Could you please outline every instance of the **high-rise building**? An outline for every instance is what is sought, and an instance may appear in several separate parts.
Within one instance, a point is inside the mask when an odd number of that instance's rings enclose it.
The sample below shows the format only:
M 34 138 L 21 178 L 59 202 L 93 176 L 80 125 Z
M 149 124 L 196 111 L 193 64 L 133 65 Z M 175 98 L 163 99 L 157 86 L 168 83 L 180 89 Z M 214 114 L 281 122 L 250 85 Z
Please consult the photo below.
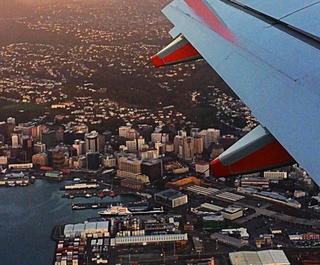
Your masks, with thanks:
M 120 137 L 129 138 L 128 135 L 129 137 L 129 132 L 131 128 L 131 126 L 122 126 L 118 128 L 119 132 L 119 135 Z
M 211 128 L 210 128 L 206 130 L 202 130 L 202 131 L 198 133 L 198 136 L 201 136 L 203 139 L 204 146 L 207 150 L 212 143 L 217 143 L 219 142 L 220 134 L 220 130 Z
M 116 167 L 116 159 L 113 155 L 109 156 L 111 155 L 106 155 L 108 156 L 104 157 L 103 161 L 103 165 L 106 167 Z
M 197 154 L 198 155 L 203 153 L 203 148 L 204 144 L 203 143 L 203 138 L 198 136 L 199 137 L 194 137 L 194 150 L 195 154 Z
M 186 136 L 181 136 L 177 135 L 174 139 L 174 150 L 176 154 L 177 154 L 179 158 L 190 161 L 193 159 L 196 153 L 195 152 L 195 138 Z M 201 148 L 199 148 L 200 150 L 198 151 L 201 151 Z
M 139 133 L 134 129 L 132 127 L 129 131 L 128 137 L 126 138 L 130 139 L 134 140 L 132 139 L 137 139 L 139 137 Z
M 154 159 L 159 157 L 159 154 L 157 149 L 155 148 L 145 148 L 147 149 L 143 149 L 140 151 L 140 155 L 141 159 Z
M 190 136 L 195 137 L 197 137 L 199 133 L 199 130 L 201 129 L 197 128 L 192 128 L 190 132 Z
M 219 140 L 220 136 L 220 130 L 211 128 L 210 128 L 207 130 L 210 141 L 211 142 L 215 142 L 216 144 Z
M 174 138 L 174 144 L 173 142 L 174 148 L 174 152 L 177 154 L 179 154 L 180 146 L 184 145 L 183 144 L 183 137 L 178 135 L 177 134 Z M 181 154 L 182 156 L 182 153 Z
M 45 166 L 48 164 L 48 157 L 46 153 L 38 153 L 40 154 L 36 154 L 32 156 L 32 162 L 34 165 Z
M 80 140 L 75 140 L 74 144 L 72 146 L 76 151 L 77 156 L 79 156 L 81 153 L 80 147 L 81 149 L 80 144 Z
M 98 152 L 89 152 L 86 154 L 87 158 L 87 166 L 88 170 L 98 170 L 100 165 L 100 157 Z
M 86 148 L 86 152 L 97 152 L 99 151 L 98 132 L 94 131 L 89 132 L 91 133 L 87 133 L 85 134 Z
M 77 162 L 79 168 L 86 168 L 87 166 L 87 159 L 86 155 L 81 155 L 80 157 L 79 155 L 78 162 L 78 164 Z
M 169 134 L 167 133 L 162 133 L 161 141 L 164 145 L 165 144 L 169 142 Z
M 140 136 L 137 140 L 138 145 L 138 149 L 139 151 L 143 149 L 145 146 L 145 139 L 141 137 Z
M 32 135 L 32 128 L 36 127 L 35 126 L 33 123 L 29 122 L 27 123 L 20 123 L 15 127 L 15 131 L 21 131 L 23 135 L 33 136 Z
M 10 124 L 11 124 L 15 125 L 16 123 L 15 118 L 11 117 L 8 117 L 7 119 L 7 123 Z
M 46 150 L 46 145 L 40 142 L 38 142 L 34 144 L 34 152 L 35 154 L 40 153 L 44 153 Z
M 63 129 L 60 129 L 56 130 L 56 143 L 63 143 L 64 132 Z
M 151 141 L 154 143 L 163 141 L 162 140 L 162 133 L 156 132 L 155 132 L 151 134 Z
M 106 141 L 106 139 L 104 135 L 99 134 L 98 137 L 98 152 L 102 153 L 103 151 L 104 153 L 104 148 Z
M 142 173 L 148 176 L 150 180 L 151 181 L 155 181 L 161 179 L 163 175 L 162 162 L 160 159 L 154 159 L 150 160 L 147 160 L 142 162 L 142 166 L 141 167 Z
M 119 127 L 119 136 L 122 137 L 133 140 L 134 139 L 138 138 L 139 137 L 139 133 L 134 129 L 130 126 L 132 125 L 125 125 L 127 126 L 123 126 Z
M 52 158 L 53 162 L 53 166 L 57 168 L 62 168 L 64 166 L 65 160 L 65 156 L 64 152 L 63 152 L 59 150 L 55 150 L 57 151 L 53 151 Z
M 75 139 L 73 132 L 70 130 L 65 130 L 63 134 L 63 143 L 68 145 L 72 145 Z
M 179 132 L 178 130 L 178 135 L 182 137 L 186 137 L 187 136 L 187 132 L 184 130 L 180 130 Z
M 0 134 L 4 135 L 6 138 L 8 135 L 8 124 L 6 122 L 2 121 L 1 123 L 0 121 Z
M 194 138 L 192 137 L 184 137 L 183 140 L 183 151 L 182 158 L 185 160 L 191 161 L 194 157 L 195 154 L 194 149 Z
M 166 151 L 165 146 L 166 145 L 160 142 L 156 142 L 155 145 L 156 151 L 157 149 L 157 157 L 161 156 L 159 155 L 164 155 Z
M 56 132 L 54 130 L 50 130 L 48 131 L 42 132 L 41 137 L 41 142 L 45 144 L 47 149 L 53 148 L 56 144 Z
M 137 141 L 135 140 L 130 140 L 126 141 L 126 146 L 128 151 L 131 152 L 137 151 Z
M 13 134 L 11 138 L 12 144 L 12 148 L 18 148 L 19 146 L 19 138 L 17 134 Z
M 119 177 L 133 179 L 140 181 L 144 183 L 148 183 L 149 181 L 149 177 L 143 174 L 141 174 L 141 167 L 142 161 L 137 159 L 131 159 L 127 157 L 120 157 L 118 160 L 119 168 L 117 171 L 117 176 Z
M 126 157 L 120 157 L 119 160 L 119 168 L 120 170 L 130 172 L 136 174 L 141 174 L 141 166 L 142 162 L 143 161 L 136 159 L 133 160 Z

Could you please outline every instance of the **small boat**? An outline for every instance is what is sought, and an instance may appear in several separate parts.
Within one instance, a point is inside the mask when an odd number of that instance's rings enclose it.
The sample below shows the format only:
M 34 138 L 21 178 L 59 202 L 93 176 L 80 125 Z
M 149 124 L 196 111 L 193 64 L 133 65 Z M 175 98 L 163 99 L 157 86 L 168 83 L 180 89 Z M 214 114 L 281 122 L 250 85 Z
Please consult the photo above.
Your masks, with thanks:
M 73 205 L 72 206 L 72 210 L 78 210 L 85 209 L 85 206 Z
M 98 208 L 98 205 L 95 204 L 90 207 L 92 208 Z
M 85 197 L 89 198 L 93 196 L 92 195 L 88 193 L 84 195 L 86 196 Z
M 17 186 L 13 183 L 8 184 L 9 187 L 13 187 Z
M 99 193 L 98 195 L 101 199 L 105 197 L 106 195 L 103 193 Z
M 116 197 L 118 195 L 116 193 L 112 192 L 108 195 L 111 197 Z

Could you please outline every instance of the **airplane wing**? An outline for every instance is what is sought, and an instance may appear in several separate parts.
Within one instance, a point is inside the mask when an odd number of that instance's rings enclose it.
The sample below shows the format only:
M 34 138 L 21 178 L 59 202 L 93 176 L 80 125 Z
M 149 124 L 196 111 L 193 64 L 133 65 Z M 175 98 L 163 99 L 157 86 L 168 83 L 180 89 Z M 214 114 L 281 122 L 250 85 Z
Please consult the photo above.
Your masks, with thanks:
M 176 62 L 192 59 L 204 58 L 224 80 L 250 109 L 265 130 L 265 134 L 270 133 L 279 143 L 270 155 L 282 153 L 287 158 L 273 163 L 296 161 L 304 167 L 316 182 L 320 186 L 320 123 L 319 119 L 320 115 L 320 1 L 314 0 L 270 0 L 266 1 L 256 0 L 175 0 L 162 10 L 175 27 L 170 32 L 176 41 L 180 33 L 189 43 L 188 48 L 193 47 L 199 54 L 187 52 L 176 52 Z M 211 163 L 214 174 L 219 174 L 219 166 L 228 167 L 220 170 L 224 175 L 247 171 L 238 168 L 233 170 L 226 164 L 222 164 L 221 157 Z M 235 154 L 235 150 L 247 149 L 237 142 L 237 146 L 223 156 L 230 157 L 230 153 Z M 247 137 L 244 143 L 248 145 L 248 139 L 252 138 L 254 143 L 259 137 L 254 135 L 257 131 L 262 132 L 261 128 Z M 164 59 L 158 66 L 167 64 Z M 268 168 L 263 166 L 263 161 L 259 168 Z M 289 156 L 282 149 L 288 150 Z M 249 148 L 251 153 L 257 151 Z M 170 64 L 175 62 L 171 59 Z

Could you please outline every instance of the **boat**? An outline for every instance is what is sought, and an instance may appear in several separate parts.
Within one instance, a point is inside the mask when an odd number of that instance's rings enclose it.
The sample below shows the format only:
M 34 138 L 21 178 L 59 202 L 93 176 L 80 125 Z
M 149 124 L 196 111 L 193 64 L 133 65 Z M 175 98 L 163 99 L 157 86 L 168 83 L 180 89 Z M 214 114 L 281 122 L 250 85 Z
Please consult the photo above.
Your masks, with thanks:
M 135 215 L 154 214 L 159 214 L 164 213 L 164 211 L 163 207 L 159 207 L 149 208 L 149 206 L 132 207 L 126 208 L 128 207 L 118 206 L 112 206 L 106 210 L 98 212 L 101 215 L 117 216 L 122 215 Z
M 13 187 L 17 186 L 13 183 L 8 184 L 9 187 Z
M 100 193 L 97 195 L 101 198 L 104 198 L 106 195 L 104 193 Z
M 85 206 L 73 205 L 72 206 L 72 210 L 79 210 L 87 208 Z
M 88 193 L 84 195 L 86 196 L 84 197 L 90 198 L 88 197 L 92 197 L 92 195 Z
M 127 207 L 119 206 L 111 206 L 111 207 L 103 211 L 98 212 L 100 215 L 105 216 L 103 215 L 112 216 L 117 216 L 130 215 L 132 214 L 128 209 Z
M 98 205 L 95 204 L 90 207 L 92 208 L 98 208 Z
M 118 195 L 116 193 L 112 192 L 108 195 L 111 197 L 116 197 Z

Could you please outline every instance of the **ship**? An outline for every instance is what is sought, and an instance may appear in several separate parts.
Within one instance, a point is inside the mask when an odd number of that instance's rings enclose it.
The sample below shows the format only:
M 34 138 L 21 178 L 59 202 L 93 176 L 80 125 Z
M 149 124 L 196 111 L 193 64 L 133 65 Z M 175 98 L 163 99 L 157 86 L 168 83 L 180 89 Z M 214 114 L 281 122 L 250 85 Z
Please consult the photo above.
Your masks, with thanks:
M 156 214 L 162 213 L 164 212 L 163 207 L 151 208 L 150 208 L 147 206 L 139 206 L 127 208 L 128 207 L 118 206 L 111 206 L 111 207 L 103 211 L 97 212 L 101 215 L 117 216 L 122 215 L 129 215 Z
M 129 215 L 133 214 L 128 210 L 128 208 L 121 206 L 111 206 L 111 207 L 103 211 L 101 211 L 97 212 L 101 215 L 115 216 L 124 215 Z

